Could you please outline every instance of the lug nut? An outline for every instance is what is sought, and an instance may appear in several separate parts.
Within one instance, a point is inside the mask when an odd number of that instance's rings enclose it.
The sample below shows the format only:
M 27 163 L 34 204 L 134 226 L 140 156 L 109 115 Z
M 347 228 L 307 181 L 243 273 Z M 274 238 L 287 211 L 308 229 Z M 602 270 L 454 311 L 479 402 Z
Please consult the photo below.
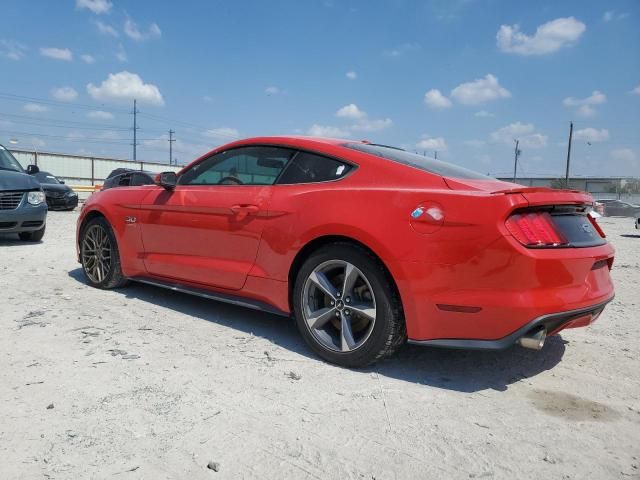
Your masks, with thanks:
M 336 296 L 339 298 L 341 297 L 341 292 L 337 292 Z
M 331 300 L 330 303 L 331 306 L 334 306 L 335 305 L 335 301 L 333 300 Z
M 346 297 L 345 300 L 346 303 L 350 303 L 350 299 L 351 301 L 350 297 Z
M 350 315 L 350 312 L 347 308 L 345 311 L 345 315 L 348 315 L 346 316 Z
M 340 312 L 338 311 L 335 312 L 336 317 L 340 317 Z

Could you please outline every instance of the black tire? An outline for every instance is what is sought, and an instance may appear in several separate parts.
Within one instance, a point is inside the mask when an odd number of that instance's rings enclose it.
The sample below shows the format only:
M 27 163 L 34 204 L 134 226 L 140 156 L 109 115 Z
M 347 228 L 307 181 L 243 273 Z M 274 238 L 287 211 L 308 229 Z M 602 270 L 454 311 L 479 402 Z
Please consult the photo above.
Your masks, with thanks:
M 104 217 L 97 217 L 84 224 L 80 238 L 80 256 L 84 274 L 88 284 L 94 287 L 102 289 L 111 289 L 123 287 L 128 284 L 128 279 L 123 275 L 116 238 L 110 225 Z M 108 240 L 108 247 L 104 250 L 109 252 L 110 258 L 110 264 L 108 270 L 101 275 L 96 276 L 94 272 L 91 268 L 91 261 L 85 240 L 95 229 L 101 230 Z
M 297 326 L 308 345 L 322 358 L 332 363 L 345 367 L 360 368 L 371 364 L 396 352 L 406 342 L 406 330 L 401 302 L 395 284 L 387 271 L 378 259 L 365 249 L 354 244 L 342 242 L 324 246 L 310 255 L 302 265 L 296 277 L 293 294 L 293 304 Z M 314 270 L 327 261 L 347 261 L 362 272 L 368 281 L 375 296 L 376 317 L 370 334 L 358 348 L 348 352 L 332 350 L 323 345 L 312 333 L 303 314 L 303 299 L 305 283 Z
M 46 225 L 40 229 L 35 231 L 27 232 L 22 232 L 18 234 L 20 239 L 23 241 L 34 242 L 40 242 L 45 234 Z

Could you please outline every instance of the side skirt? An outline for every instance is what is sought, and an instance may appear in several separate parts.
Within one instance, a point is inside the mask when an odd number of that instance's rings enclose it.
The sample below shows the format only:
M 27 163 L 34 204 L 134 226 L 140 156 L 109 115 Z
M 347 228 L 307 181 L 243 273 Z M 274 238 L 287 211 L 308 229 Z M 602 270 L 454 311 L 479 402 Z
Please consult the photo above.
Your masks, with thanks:
M 192 295 L 211 300 L 218 301 L 269 313 L 281 316 L 290 317 L 289 313 L 280 310 L 266 303 L 236 295 L 227 294 L 189 286 L 177 283 L 155 279 L 151 279 L 144 277 L 130 277 L 129 280 L 175 291 Z

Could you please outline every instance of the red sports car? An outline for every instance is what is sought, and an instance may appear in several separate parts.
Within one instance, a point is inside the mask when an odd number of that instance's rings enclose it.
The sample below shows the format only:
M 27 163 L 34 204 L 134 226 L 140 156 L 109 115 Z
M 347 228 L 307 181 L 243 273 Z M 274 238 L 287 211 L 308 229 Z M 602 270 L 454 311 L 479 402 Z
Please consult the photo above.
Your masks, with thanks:
M 540 349 L 547 335 L 593 322 L 615 294 L 610 275 L 614 251 L 589 213 L 594 201 L 582 192 L 525 187 L 496 180 L 460 167 L 384 145 L 324 138 L 270 137 L 237 141 L 207 153 L 176 174 L 169 171 L 158 176 L 157 184 L 106 189 L 91 196 L 82 209 L 77 226 L 77 253 L 90 285 L 105 289 L 121 287 L 131 280 L 293 317 L 309 346 L 326 360 L 349 367 L 363 366 L 391 354 L 407 340 L 421 345 L 498 350 L 515 344 Z

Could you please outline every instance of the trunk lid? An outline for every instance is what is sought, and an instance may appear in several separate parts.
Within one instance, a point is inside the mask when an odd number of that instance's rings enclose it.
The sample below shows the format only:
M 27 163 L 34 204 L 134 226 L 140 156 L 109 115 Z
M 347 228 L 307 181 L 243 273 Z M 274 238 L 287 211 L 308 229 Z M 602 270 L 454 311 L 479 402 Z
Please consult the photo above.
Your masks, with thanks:
M 505 182 L 497 180 L 473 179 L 457 179 L 445 178 L 448 187 L 454 190 L 479 190 L 495 195 L 518 195 L 524 198 L 528 203 L 527 207 L 518 209 L 513 215 L 525 215 L 529 213 L 544 212 L 548 213 L 555 229 L 563 236 L 566 241 L 561 247 L 590 247 L 604 245 L 606 241 L 588 214 L 590 208 L 594 203 L 593 198 L 587 193 L 574 190 L 559 190 L 546 187 L 528 187 L 509 182 Z M 550 248 L 547 244 L 540 248 Z

